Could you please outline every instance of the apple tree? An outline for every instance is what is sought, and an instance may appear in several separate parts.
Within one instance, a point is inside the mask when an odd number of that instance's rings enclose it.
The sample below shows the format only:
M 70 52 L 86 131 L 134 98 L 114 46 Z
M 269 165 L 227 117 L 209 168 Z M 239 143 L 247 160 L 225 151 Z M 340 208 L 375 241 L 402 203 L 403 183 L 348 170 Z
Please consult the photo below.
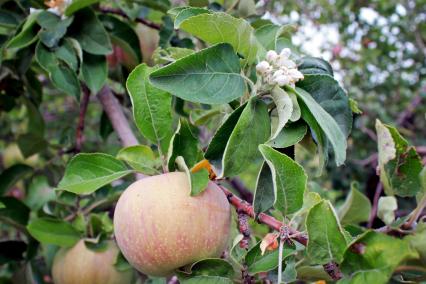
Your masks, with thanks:
M 89 0 L 9 1 L 0 2 L 0 117 L 1 156 L 0 193 L 0 277 L 2 283 L 306 283 L 370 283 L 419 282 L 426 279 L 426 225 L 424 221 L 426 202 L 426 167 L 416 150 L 391 123 L 374 120 L 377 138 L 379 191 L 372 203 L 355 180 L 349 180 L 350 188 L 324 188 L 313 180 L 327 181 L 327 174 L 331 169 L 335 174 L 345 168 L 354 118 L 361 112 L 356 103 L 336 79 L 333 69 L 327 61 L 304 54 L 291 42 L 296 26 L 275 24 L 257 11 L 268 1 L 173 1 L 163 0 L 109 1 Z M 406 210 L 405 214 L 395 214 L 401 203 Z

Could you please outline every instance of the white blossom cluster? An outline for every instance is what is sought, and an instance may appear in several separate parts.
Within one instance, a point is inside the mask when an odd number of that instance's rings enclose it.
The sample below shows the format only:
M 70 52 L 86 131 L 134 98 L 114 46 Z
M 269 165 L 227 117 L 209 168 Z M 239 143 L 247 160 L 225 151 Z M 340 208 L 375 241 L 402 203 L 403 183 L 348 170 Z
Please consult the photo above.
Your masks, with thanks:
M 294 86 L 296 82 L 304 78 L 303 74 L 297 70 L 297 66 L 295 62 L 290 59 L 291 51 L 289 48 L 285 48 L 278 54 L 273 50 L 269 50 L 266 55 L 266 60 L 259 62 L 256 67 L 257 72 L 261 75 L 265 83 L 272 86 L 277 85 L 282 86 L 287 85 Z

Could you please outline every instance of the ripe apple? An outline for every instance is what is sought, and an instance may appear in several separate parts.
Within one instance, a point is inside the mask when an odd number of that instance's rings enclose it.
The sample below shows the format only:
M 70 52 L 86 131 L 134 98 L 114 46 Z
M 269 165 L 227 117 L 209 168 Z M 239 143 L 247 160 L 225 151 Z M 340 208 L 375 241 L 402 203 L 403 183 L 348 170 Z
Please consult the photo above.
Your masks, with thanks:
M 115 234 L 117 243 L 125 257 L 135 268 L 143 273 L 153 276 L 169 276 L 175 269 L 205 258 L 220 256 L 228 242 L 230 230 L 230 206 L 225 195 L 216 184 L 210 182 L 204 192 L 194 197 L 190 196 L 189 182 L 185 173 L 181 172 L 174 172 L 146 178 L 138 181 L 129 186 L 120 198 L 115 209 L 114 222 Z
M 68 249 L 63 248 L 59 250 L 54 259 L 53 263 L 52 272 L 53 280 L 55 284 L 128 284 L 132 282 L 134 276 L 132 270 L 118 271 L 114 266 L 119 251 L 117 245 L 112 241 L 108 242 L 106 250 L 100 252 L 96 252 L 86 248 L 83 240 L 80 240 L 76 245 Z

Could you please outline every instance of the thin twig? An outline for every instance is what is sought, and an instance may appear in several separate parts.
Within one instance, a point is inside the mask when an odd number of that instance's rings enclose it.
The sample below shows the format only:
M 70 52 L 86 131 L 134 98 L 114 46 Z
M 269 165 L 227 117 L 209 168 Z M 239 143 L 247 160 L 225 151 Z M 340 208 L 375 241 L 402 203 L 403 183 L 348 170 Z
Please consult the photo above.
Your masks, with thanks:
M 253 201 L 253 194 L 244 184 L 238 177 L 234 177 L 229 179 L 229 182 L 232 186 L 239 194 L 242 199 L 250 203 L 254 202 Z
M 118 15 L 125 18 L 129 18 L 124 12 L 118 9 L 107 7 L 99 7 L 99 10 L 104 13 L 106 13 Z M 161 26 L 160 25 L 149 21 L 145 19 L 139 17 L 135 19 L 135 21 L 149 27 L 153 29 L 160 30 Z
M 84 139 L 85 117 L 87 112 L 88 105 L 90 100 L 90 90 L 85 86 L 82 87 L 83 93 L 83 95 L 80 102 L 80 107 L 79 118 L 76 131 L 76 144 L 74 150 L 75 154 L 81 152 L 82 147 L 84 140 Z
M 407 222 L 404 226 L 406 228 L 412 228 L 413 224 L 418 220 L 423 211 L 423 210 L 426 206 L 426 194 L 425 194 L 418 204 L 418 205 Z

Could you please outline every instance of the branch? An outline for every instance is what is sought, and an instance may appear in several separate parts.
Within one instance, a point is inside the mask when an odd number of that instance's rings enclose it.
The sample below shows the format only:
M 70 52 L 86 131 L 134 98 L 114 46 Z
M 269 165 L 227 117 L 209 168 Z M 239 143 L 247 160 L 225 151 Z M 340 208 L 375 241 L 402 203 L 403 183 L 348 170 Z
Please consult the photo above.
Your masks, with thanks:
M 83 91 L 83 96 L 81 99 L 80 103 L 80 107 L 79 118 L 76 131 L 76 143 L 75 147 L 74 152 L 77 153 L 81 152 L 82 145 L 84 141 L 84 136 L 85 118 L 90 98 L 90 93 L 89 89 L 85 86 L 82 87 Z
M 245 214 L 254 219 L 255 219 L 255 214 L 252 205 L 243 200 L 236 196 L 223 186 L 219 185 L 219 187 L 224 193 L 228 200 L 230 204 L 236 208 L 237 212 L 245 213 Z M 259 223 L 264 224 L 277 231 L 280 232 L 282 227 L 286 224 L 279 221 L 273 217 L 268 215 L 264 213 L 259 213 L 256 219 Z M 298 231 L 290 226 L 286 226 L 290 238 L 306 246 L 308 242 L 308 237 L 303 233 Z M 330 276 L 334 280 L 338 280 L 342 278 L 342 274 L 337 264 L 333 262 L 323 265 L 324 269 Z
M 108 7 L 99 7 L 99 9 L 102 13 L 106 13 L 118 15 L 128 19 L 130 18 L 122 11 L 121 10 Z M 142 18 L 136 18 L 135 21 L 149 27 L 153 29 L 160 30 L 161 26 L 160 25 L 149 21 Z
M 405 110 L 398 116 L 396 123 L 398 125 L 403 126 L 407 119 L 409 119 L 417 107 L 417 106 L 421 104 L 422 100 L 422 98 L 420 95 L 416 95 L 412 100 Z
M 118 101 L 114 96 L 112 92 L 109 87 L 105 85 L 99 92 L 97 96 L 102 105 L 104 110 L 109 118 L 114 130 L 117 134 L 123 145 L 125 147 L 131 146 L 139 144 L 137 139 L 133 133 L 121 107 Z

